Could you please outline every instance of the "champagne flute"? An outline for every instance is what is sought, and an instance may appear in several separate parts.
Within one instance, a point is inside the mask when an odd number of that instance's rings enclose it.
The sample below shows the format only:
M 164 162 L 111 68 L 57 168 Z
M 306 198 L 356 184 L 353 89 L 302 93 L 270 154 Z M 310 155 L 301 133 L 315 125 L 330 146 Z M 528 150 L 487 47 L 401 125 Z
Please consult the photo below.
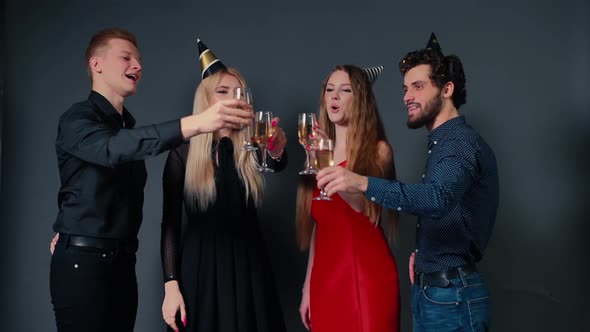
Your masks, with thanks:
M 271 124 L 273 117 L 273 112 L 264 112 L 260 111 L 255 113 L 255 121 L 254 138 L 257 143 L 262 150 L 262 162 L 258 170 L 261 172 L 274 172 L 274 170 L 268 167 L 267 162 L 267 150 L 268 140 L 272 137 L 274 130 Z
M 245 125 L 240 129 L 244 132 L 244 136 L 242 150 L 249 151 L 254 151 L 258 148 L 253 144 L 252 140 L 254 135 L 252 133 L 252 125 Z M 241 87 L 237 87 L 233 89 L 234 94 L 234 98 L 241 100 L 245 102 L 252 107 L 253 103 L 252 93 L 250 88 Z
M 305 169 L 299 172 L 300 175 L 304 175 L 317 174 L 317 169 L 311 164 L 310 159 L 310 154 L 313 152 L 310 150 L 314 143 L 310 136 L 313 132 L 313 128 L 317 125 L 317 119 L 315 113 L 302 113 L 298 115 L 298 135 L 300 144 L 304 147 L 306 154 L 306 158 Z
M 318 140 L 317 153 L 317 160 L 319 169 L 322 169 L 328 167 L 334 166 L 334 141 L 330 139 L 326 138 L 322 138 Z M 320 191 L 320 195 L 312 198 L 314 200 L 333 200 L 328 196 L 327 196 L 322 187 Z

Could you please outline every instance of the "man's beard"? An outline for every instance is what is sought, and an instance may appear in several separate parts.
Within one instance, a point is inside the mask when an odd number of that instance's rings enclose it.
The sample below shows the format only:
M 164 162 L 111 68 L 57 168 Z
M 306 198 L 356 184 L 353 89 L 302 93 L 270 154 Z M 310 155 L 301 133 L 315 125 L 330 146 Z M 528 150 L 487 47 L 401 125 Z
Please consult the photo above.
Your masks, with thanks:
M 442 109 L 443 100 L 442 96 L 438 95 L 426 103 L 423 107 L 420 104 L 420 112 L 413 118 L 408 117 L 407 123 L 407 127 L 411 129 L 415 129 L 420 128 L 427 124 L 431 122 L 435 119 Z

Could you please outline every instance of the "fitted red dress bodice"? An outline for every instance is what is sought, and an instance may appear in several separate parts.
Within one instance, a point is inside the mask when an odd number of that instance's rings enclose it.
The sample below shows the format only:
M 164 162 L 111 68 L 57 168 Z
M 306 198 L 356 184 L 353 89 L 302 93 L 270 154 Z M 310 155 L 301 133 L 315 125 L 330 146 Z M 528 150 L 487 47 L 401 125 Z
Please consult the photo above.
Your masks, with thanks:
M 310 303 L 312 332 L 364 332 L 399 332 L 399 282 L 396 264 L 381 227 L 374 225 L 366 216 L 356 211 L 337 194 L 333 194 L 331 201 L 312 201 L 311 214 L 316 223 L 315 253 L 311 278 Z M 318 189 L 313 192 L 314 197 L 320 194 Z M 339 165 L 345 167 L 345 161 Z

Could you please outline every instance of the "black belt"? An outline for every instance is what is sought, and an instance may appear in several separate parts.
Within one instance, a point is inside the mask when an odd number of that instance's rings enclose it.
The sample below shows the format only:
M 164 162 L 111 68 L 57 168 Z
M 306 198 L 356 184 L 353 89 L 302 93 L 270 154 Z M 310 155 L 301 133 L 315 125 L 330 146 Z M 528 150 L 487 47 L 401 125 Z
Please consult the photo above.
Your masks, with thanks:
M 473 264 L 468 264 L 463 266 L 454 268 L 448 270 L 429 273 L 416 273 L 415 277 L 415 281 L 419 284 L 421 288 L 427 287 L 439 287 L 444 288 L 449 286 L 452 279 L 457 279 L 461 277 L 461 275 L 466 276 L 478 272 L 477 267 Z
M 135 253 L 138 247 L 138 243 L 137 239 L 129 240 L 110 239 L 102 238 L 97 238 L 84 236 L 74 235 L 66 235 L 64 234 L 59 237 L 64 236 L 66 239 L 66 244 L 69 246 L 80 247 L 93 248 L 110 252 L 116 252 Z

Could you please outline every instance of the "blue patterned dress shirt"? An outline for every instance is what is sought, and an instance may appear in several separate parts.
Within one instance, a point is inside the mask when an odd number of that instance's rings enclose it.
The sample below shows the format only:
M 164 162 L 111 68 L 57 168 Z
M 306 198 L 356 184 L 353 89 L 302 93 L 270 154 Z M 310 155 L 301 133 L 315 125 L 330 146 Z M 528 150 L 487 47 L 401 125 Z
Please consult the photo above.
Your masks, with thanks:
M 492 150 L 473 128 L 466 124 L 465 118 L 461 116 L 447 121 L 433 130 L 428 136 L 428 146 L 426 167 L 420 184 L 406 184 L 379 178 L 369 177 L 367 190 L 365 194 L 368 199 L 387 208 L 418 216 L 416 235 L 416 251 L 415 271 L 426 273 L 445 270 L 467 264 L 472 264 L 481 260 L 495 222 L 499 194 L 497 166 L 495 156 Z

